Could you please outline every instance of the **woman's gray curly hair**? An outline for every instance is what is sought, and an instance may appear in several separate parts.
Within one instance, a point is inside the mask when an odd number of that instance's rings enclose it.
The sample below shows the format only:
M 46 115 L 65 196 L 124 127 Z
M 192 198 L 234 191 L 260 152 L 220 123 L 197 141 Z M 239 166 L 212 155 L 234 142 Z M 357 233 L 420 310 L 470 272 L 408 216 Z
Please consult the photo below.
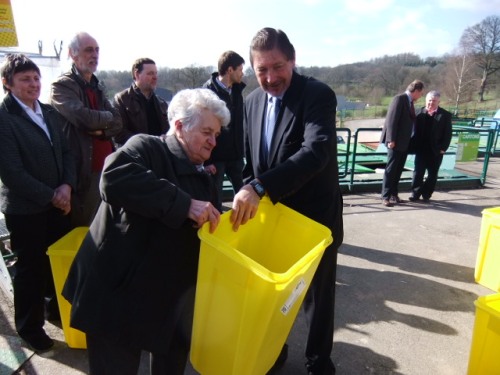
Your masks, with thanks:
M 175 94 L 168 108 L 168 119 L 170 124 L 169 135 L 175 133 L 175 121 L 180 120 L 186 129 L 198 125 L 201 120 L 201 113 L 203 109 L 210 111 L 220 122 L 222 126 L 226 126 L 230 121 L 230 113 L 224 101 L 219 98 L 214 92 L 208 89 L 200 88 L 195 89 L 188 89 L 182 90 Z

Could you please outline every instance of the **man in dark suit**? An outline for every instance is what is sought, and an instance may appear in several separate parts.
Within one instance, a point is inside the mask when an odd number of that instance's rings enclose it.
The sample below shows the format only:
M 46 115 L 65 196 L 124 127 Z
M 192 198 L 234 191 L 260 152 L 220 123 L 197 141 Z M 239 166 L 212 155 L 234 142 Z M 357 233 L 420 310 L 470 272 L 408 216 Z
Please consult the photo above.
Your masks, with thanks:
M 250 60 L 260 86 L 249 95 L 245 102 L 245 140 L 246 164 L 243 173 L 245 183 L 233 200 L 231 219 L 235 230 L 254 216 L 263 195 L 267 194 L 273 203 L 279 202 L 332 229 L 334 241 L 325 251 L 303 303 L 309 324 L 309 331 L 306 348 L 306 366 L 309 374 L 335 374 L 335 368 L 330 358 L 333 342 L 335 286 L 337 251 L 343 240 L 342 197 L 339 188 L 335 120 L 337 102 L 335 94 L 328 86 L 314 79 L 300 75 L 295 70 L 295 49 L 284 32 L 271 28 L 264 28 L 257 32 L 250 45 Z M 287 350 L 286 344 L 274 367 L 278 367 L 286 360 Z
M 452 114 L 439 106 L 440 100 L 440 93 L 437 91 L 430 91 L 426 96 L 426 106 L 421 108 L 417 114 L 416 127 L 415 170 L 414 168 L 412 183 L 412 194 L 409 199 L 411 201 L 417 201 L 422 197 L 424 201 L 428 201 L 431 197 L 434 191 L 438 176 L 438 172 L 442 162 L 443 156 L 450 144 L 452 136 Z M 424 176 L 427 169 L 427 177 L 424 182 Z
M 411 137 L 412 137 L 416 118 L 414 107 L 414 102 L 422 96 L 424 85 L 421 81 L 415 80 L 407 87 L 405 92 L 394 97 L 388 109 L 380 142 L 386 145 L 387 149 L 387 164 L 384 172 L 381 197 L 383 206 L 391 207 L 402 202 L 398 195 L 398 185 L 406 160 Z

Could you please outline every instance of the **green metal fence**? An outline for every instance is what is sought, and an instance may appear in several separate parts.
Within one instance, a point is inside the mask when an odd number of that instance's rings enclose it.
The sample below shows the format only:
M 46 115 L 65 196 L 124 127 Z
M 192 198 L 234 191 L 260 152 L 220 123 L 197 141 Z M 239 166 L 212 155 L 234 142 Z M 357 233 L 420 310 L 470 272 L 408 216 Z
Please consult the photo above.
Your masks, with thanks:
M 337 128 L 338 142 L 338 152 L 337 156 L 341 189 L 345 192 L 364 191 L 379 191 L 383 176 L 381 172 L 385 167 L 387 156 L 387 151 L 378 149 L 371 141 L 369 146 L 359 140 L 368 133 L 381 133 L 381 128 L 360 128 L 353 131 L 348 128 Z M 483 186 L 486 181 L 488 165 L 491 156 L 495 155 L 496 150 L 500 150 L 499 137 L 500 125 L 495 128 L 486 127 L 463 126 L 454 124 L 452 146 L 445 155 L 452 155 L 455 159 L 457 151 L 456 145 L 459 133 L 479 133 L 481 141 L 478 150 L 478 162 L 482 156 L 482 164 L 479 172 L 475 175 L 470 175 L 464 172 L 455 170 L 448 170 L 440 174 L 438 185 L 449 188 L 476 187 Z M 411 161 L 402 176 L 401 185 L 406 186 L 411 183 L 412 168 Z M 233 194 L 232 187 L 229 181 L 225 178 L 223 200 L 232 200 Z M 372 139 L 379 139 L 378 134 Z
M 377 168 L 384 168 L 386 160 L 387 154 L 386 150 L 380 150 L 367 147 L 359 140 L 364 133 L 371 132 L 381 133 L 381 129 L 369 128 L 358 128 L 352 136 L 350 129 L 337 129 L 339 134 L 345 133 L 346 144 L 339 148 L 338 154 L 339 170 L 342 185 L 346 186 L 349 191 L 359 190 L 360 187 L 370 185 L 374 188 L 381 184 L 382 174 L 370 176 L 369 172 L 373 172 Z M 481 141 L 478 151 L 483 157 L 483 162 L 482 169 L 479 176 L 471 176 L 461 173 L 448 173 L 440 178 L 444 179 L 448 178 L 462 186 L 464 181 L 471 181 L 474 185 L 477 181 L 482 187 L 486 180 L 487 170 L 490 157 L 495 154 L 495 150 L 498 149 L 499 133 L 500 128 L 465 126 L 454 126 L 453 131 L 454 136 L 453 138 L 456 144 L 459 133 L 479 133 Z M 457 148 L 452 146 L 445 155 L 451 155 L 456 156 Z

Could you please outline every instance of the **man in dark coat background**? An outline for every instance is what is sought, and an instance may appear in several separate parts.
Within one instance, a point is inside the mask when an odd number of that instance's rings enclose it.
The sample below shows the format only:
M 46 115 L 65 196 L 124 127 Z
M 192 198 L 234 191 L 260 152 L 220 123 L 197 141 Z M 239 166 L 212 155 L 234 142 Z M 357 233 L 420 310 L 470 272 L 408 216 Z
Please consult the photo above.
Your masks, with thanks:
M 218 208 L 222 211 L 222 196 L 224 175 L 227 175 L 233 187 L 234 194 L 243 186 L 242 170 L 244 165 L 243 154 L 243 99 L 242 92 L 246 85 L 242 81 L 244 60 L 240 55 L 233 51 L 226 51 L 220 57 L 218 63 L 218 71 L 213 73 L 211 78 L 205 83 L 203 87 L 208 88 L 215 92 L 220 99 L 224 100 L 231 114 L 231 120 L 227 127 L 223 128 L 220 135 L 217 140 L 217 145 L 213 151 L 210 159 L 205 162 L 205 167 L 207 171 L 213 175 L 219 196 Z
M 140 133 L 154 135 L 166 134 L 169 129 L 168 116 L 167 118 L 168 104 L 164 99 L 155 94 L 155 90 L 157 86 L 158 73 L 155 61 L 149 58 L 139 58 L 132 64 L 132 74 L 133 82 L 130 87 L 116 94 L 113 102 L 113 106 L 118 109 L 121 117 L 123 126 L 121 131 L 113 138 L 118 147 L 122 145 L 132 136 Z
M 434 191 L 437 182 L 438 174 L 444 155 L 450 144 L 452 136 L 452 114 L 439 106 L 440 100 L 440 93 L 437 91 L 430 91 L 426 96 L 426 106 L 421 108 L 417 114 L 417 118 L 415 150 L 415 169 L 414 169 L 411 189 L 412 193 L 408 200 L 413 201 L 417 201 L 422 197 L 424 201 L 428 201 L 431 197 Z M 427 176 L 424 182 L 424 175 L 427 170 Z
M 421 81 L 416 80 L 409 84 L 405 92 L 395 96 L 389 106 L 380 140 L 387 148 L 387 162 L 384 173 L 381 196 L 382 204 L 387 207 L 391 207 L 402 202 L 398 194 L 398 185 L 407 158 L 410 141 L 414 131 L 416 116 L 414 107 L 414 103 L 422 96 L 424 85 Z

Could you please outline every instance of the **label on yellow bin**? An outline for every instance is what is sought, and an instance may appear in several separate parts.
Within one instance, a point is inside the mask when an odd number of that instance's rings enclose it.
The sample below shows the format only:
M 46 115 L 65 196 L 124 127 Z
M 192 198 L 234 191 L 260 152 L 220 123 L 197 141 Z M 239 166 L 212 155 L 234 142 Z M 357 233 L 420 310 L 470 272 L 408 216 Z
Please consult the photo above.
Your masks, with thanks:
M 299 282 L 295 288 L 293 290 L 290 296 L 282 307 L 281 312 L 286 316 L 293 306 L 299 297 L 304 291 L 306 289 L 306 285 L 305 281 L 302 277 L 299 281 Z

